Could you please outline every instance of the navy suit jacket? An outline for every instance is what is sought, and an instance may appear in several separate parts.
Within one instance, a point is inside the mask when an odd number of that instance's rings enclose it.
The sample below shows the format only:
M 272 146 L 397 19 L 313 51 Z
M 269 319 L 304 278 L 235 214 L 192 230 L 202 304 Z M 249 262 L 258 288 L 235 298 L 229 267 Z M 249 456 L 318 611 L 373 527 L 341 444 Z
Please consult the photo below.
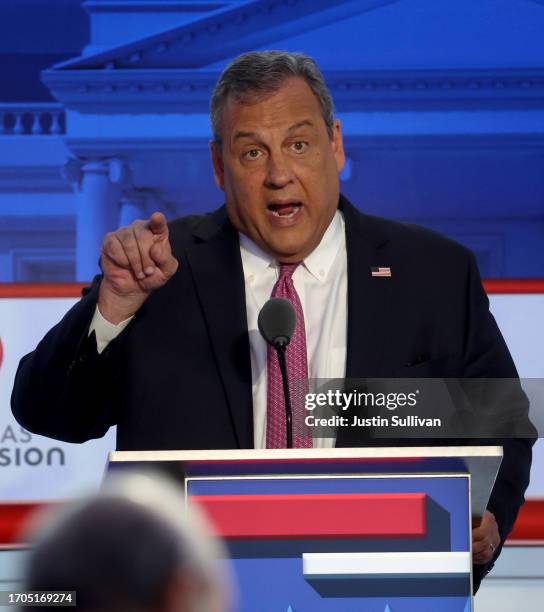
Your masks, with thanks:
M 252 380 L 245 303 L 245 290 L 238 237 L 223 208 L 208 215 L 182 218 L 170 223 L 171 245 L 180 265 L 172 280 L 151 295 L 128 326 L 99 356 L 88 328 L 96 305 L 100 276 L 81 299 L 20 364 L 13 391 L 12 408 L 16 419 L 30 431 L 75 443 L 102 436 L 112 424 L 116 424 L 118 450 L 253 448 Z M 473 254 L 460 245 L 426 229 L 361 214 L 342 196 L 339 205 L 345 218 L 348 271 L 348 324 L 346 377 L 467 377 L 512 378 L 518 375 L 507 348 L 490 312 Z M 488 506 L 496 516 L 503 541 L 511 530 L 528 483 L 532 440 L 505 440 L 505 457 Z M 392 278 L 372 278 L 370 267 L 390 266 Z M 354 440 L 339 433 L 336 446 L 354 446 Z

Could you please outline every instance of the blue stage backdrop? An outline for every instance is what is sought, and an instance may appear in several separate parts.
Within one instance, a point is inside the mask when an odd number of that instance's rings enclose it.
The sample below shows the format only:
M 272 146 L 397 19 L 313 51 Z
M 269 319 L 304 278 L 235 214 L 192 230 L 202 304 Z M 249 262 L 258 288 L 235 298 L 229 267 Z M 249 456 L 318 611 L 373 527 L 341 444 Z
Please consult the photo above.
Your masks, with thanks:
M 314 56 L 324 72 L 344 128 L 348 162 L 342 176 L 342 191 L 363 211 L 432 227 L 467 245 L 476 252 L 483 277 L 544 277 L 544 2 L 539 0 L 319 0 L 190 1 L 142 0 L 4 0 L 0 5 L 0 282 L 89 280 L 96 271 L 99 247 L 104 232 L 158 209 L 169 217 L 210 210 L 223 202 L 213 181 L 208 152 L 210 132 L 207 114 L 210 91 L 223 66 L 238 53 L 253 49 L 275 48 L 302 51 Z

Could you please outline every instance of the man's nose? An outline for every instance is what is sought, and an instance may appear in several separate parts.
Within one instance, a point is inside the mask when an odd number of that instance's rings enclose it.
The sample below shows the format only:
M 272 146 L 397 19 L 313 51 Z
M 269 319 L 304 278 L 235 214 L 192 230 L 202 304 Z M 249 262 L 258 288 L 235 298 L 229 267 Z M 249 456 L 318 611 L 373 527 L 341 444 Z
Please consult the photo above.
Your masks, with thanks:
M 267 173 L 266 178 L 266 186 L 273 189 L 279 189 L 284 187 L 293 181 L 294 177 L 292 169 L 288 159 L 281 153 L 269 156 Z

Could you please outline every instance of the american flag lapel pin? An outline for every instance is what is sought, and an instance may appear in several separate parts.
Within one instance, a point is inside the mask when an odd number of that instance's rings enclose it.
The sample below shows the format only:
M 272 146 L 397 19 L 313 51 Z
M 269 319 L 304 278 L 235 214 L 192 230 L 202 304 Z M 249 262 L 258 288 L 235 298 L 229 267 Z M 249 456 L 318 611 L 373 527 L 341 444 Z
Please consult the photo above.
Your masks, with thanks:
M 371 267 L 371 276 L 376 278 L 380 277 L 389 278 L 392 276 L 391 269 L 390 267 Z

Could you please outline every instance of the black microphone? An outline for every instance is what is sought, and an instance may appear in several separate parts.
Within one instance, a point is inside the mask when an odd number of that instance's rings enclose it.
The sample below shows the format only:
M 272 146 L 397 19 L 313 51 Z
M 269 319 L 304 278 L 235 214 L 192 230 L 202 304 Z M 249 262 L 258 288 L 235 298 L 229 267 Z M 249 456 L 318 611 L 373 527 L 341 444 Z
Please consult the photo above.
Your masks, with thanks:
M 286 428 L 287 448 L 292 448 L 292 415 L 285 356 L 286 348 L 290 341 L 295 329 L 296 323 L 296 314 L 291 302 L 283 298 L 271 298 L 265 304 L 261 310 L 258 317 L 258 326 L 261 334 L 267 343 L 274 347 L 277 353 L 282 378 L 285 402 L 286 420 Z

